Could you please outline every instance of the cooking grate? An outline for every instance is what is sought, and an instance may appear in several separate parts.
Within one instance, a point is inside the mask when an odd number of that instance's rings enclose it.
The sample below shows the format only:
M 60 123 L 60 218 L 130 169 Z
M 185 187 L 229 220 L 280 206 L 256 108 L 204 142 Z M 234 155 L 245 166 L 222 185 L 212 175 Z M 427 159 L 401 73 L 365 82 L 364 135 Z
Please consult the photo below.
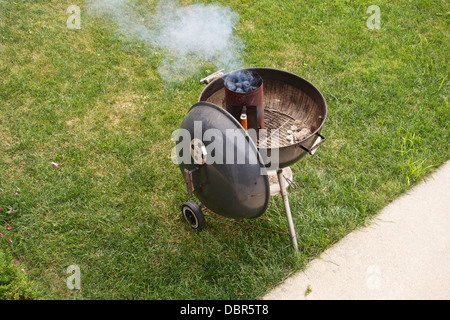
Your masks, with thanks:
M 294 118 L 291 116 L 278 110 L 270 109 L 266 107 L 264 111 L 264 123 L 266 131 L 266 134 L 260 135 L 257 144 L 257 148 L 278 148 L 292 145 L 291 141 L 289 141 L 288 137 L 292 133 L 287 131 L 293 126 L 296 125 L 299 120 Z M 274 129 L 278 130 L 278 144 L 275 138 L 272 142 L 272 130 L 276 130 Z M 307 125 L 303 123 L 304 127 L 307 127 Z

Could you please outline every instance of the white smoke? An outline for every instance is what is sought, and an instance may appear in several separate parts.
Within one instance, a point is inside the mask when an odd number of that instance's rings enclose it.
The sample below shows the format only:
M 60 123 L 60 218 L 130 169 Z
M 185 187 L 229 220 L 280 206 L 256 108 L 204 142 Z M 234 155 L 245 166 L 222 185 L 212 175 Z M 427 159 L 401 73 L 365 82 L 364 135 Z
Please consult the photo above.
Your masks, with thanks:
M 150 46 L 163 50 L 165 57 L 158 69 L 161 76 L 166 82 L 176 82 L 191 76 L 203 66 L 207 64 L 213 64 L 219 69 L 233 70 L 242 66 L 240 55 L 243 45 L 239 38 L 233 34 L 233 29 L 238 21 L 238 15 L 228 7 L 224 7 L 218 4 L 197 4 L 182 6 L 176 0 L 162 0 L 157 6 L 155 11 L 143 14 L 141 9 L 129 1 L 125 0 L 86 0 L 87 4 L 95 13 L 105 15 L 112 19 L 118 25 L 120 30 L 125 36 L 136 38 L 146 43 Z

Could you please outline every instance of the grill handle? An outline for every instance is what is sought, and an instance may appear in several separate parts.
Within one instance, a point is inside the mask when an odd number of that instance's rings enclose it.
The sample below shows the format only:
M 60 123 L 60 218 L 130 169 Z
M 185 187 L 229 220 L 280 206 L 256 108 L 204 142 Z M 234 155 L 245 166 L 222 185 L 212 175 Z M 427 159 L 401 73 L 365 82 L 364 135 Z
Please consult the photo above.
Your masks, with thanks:
M 316 152 L 317 148 L 323 143 L 325 142 L 326 138 L 320 134 L 318 133 L 315 134 L 318 135 L 319 139 L 315 141 L 315 142 L 311 148 L 308 148 L 300 144 L 298 144 L 298 146 L 307 152 L 312 155 Z
M 200 80 L 200 84 L 208 84 L 215 80 L 216 79 L 225 75 L 225 70 L 223 69 L 221 69 Z

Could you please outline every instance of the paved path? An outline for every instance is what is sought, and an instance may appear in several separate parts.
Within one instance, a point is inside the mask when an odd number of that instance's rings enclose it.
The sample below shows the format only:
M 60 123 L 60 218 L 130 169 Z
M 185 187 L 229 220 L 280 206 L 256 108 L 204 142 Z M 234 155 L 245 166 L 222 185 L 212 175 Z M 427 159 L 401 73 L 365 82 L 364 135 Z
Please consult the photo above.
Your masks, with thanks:
M 304 272 L 297 273 L 267 295 L 263 299 L 281 300 L 286 299 L 416 299 L 422 300 L 435 299 L 450 299 L 450 160 L 436 172 L 410 191 L 384 208 L 370 226 L 354 231 L 310 263 Z

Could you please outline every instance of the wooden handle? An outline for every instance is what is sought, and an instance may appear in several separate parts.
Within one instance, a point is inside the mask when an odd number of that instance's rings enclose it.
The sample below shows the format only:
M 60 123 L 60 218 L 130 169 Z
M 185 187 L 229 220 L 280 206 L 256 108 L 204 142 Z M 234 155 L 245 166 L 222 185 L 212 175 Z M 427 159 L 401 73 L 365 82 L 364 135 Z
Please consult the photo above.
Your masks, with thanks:
M 247 116 L 242 114 L 240 118 L 240 122 L 244 129 L 247 131 Z

